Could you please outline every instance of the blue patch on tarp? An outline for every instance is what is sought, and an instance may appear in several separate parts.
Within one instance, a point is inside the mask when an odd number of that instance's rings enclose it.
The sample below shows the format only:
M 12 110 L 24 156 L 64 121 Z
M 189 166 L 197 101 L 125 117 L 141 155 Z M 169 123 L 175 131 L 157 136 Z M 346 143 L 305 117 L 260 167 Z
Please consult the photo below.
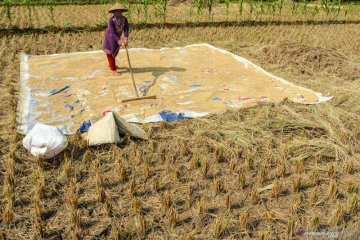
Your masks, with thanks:
M 178 114 L 174 112 L 166 110 L 162 111 L 158 114 L 166 121 L 170 121 L 168 122 L 174 121 L 179 119 Z
M 144 96 L 147 92 L 147 86 L 145 85 L 141 85 L 139 88 L 139 90 L 142 94 L 143 93 Z
M 161 111 L 159 114 L 164 121 L 172 122 L 170 121 L 172 121 L 184 119 L 188 119 L 190 117 L 186 117 L 186 113 L 182 112 L 183 113 L 177 113 L 167 110 L 163 110 L 165 111 Z
M 188 117 L 185 117 L 185 113 L 179 113 L 178 115 L 178 119 L 185 119 Z
M 68 104 L 67 104 L 66 103 L 65 108 L 69 108 L 71 112 L 73 109 L 74 111 L 74 107 L 72 105 Z
M 66 86 L 58 90 L 54 89 L 50 91 L 50 95 L 48 96 L 51 96 L 61 92 L 69 88 L 71 86 L 69 85 L 67 86 Z
M 144 96 L 146 94 L 148 90 L 148 85 L 152 82 L 149 80 L 145 80 L 138 88 L 141 93 L 143 93 Z
M 89 128 L 90 128 L 92 124 L 90 120 L 86 121 L 84 121 L 78 129 L 78 131 L 82 133 L 87 132 Z

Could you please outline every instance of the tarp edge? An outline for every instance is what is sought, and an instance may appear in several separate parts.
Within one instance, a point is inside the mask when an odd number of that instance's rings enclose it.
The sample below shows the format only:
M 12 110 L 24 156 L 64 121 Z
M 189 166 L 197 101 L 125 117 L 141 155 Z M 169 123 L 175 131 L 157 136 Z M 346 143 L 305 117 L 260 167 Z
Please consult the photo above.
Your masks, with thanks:
M 26 53 L 21 53 L 20 56 L 20 89 L 16 112 L 17 126 L 17 132 L 21 133 L 22 134 L 26 134 L 28 131 L 28 119 L 30 108 L 30 93 L 31 89 L 27 87 L 27 83 L 29 78 L 29 74 L 28 72 L 29 68 L 28 65 L 28 61 L 29 55 L 25 54 Z

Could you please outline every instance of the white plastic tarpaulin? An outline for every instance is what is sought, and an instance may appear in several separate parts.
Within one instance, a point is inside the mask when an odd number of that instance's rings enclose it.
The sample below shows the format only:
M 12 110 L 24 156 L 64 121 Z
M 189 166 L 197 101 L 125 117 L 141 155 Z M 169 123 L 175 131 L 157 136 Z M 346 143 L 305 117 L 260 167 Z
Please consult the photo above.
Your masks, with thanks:
M 18 132 L 25 133 L 38 122 L 58 126 L 64 133 L 71 134 L 85 121 L 91 120 L 95 122 L 100 119 L 104 110 L 111 109 L 127 121 L 141 123 L 199 117 L 212 113 L 222 112 L 228 108 L 242 108 L 251 106 L 259 102 L 279 102 L 286 98 L 298 103 L 309 104 L 317 104 L 331 99 L 331 97 L 323 97 L 322 94 L 293 84 L 264 70 L 246 59 L 208 44 L 195 44 L 184 47 L 155 49 L 143 49 L 137 48 L 129 49 L 136 84 L 142 95 L 157 95 L 157 99 L 152 99 L 121 103 L 121 100 L 136 96 L 133 88 L 124 50 L 120 51 L 117 60 L 121 76 L 113 76 L 109 70 L 105 54 L 101 51 L 69 53 L 35 56 L 23 54 L 21 60 L 20 96 L 17 114 Z

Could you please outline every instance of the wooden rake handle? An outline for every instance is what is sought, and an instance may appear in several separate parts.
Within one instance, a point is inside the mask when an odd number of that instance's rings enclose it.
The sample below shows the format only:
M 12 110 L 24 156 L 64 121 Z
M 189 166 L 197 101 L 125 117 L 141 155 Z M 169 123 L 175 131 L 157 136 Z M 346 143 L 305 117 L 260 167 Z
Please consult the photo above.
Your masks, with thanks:
M 132 69 L 130 61 L 130 59 L 127 46 L 125 46 L 127 57 L 128 62 L 131 75 L 133 84 L 135 91 L 137 97 L 139 97 L 138 91 L 136 85 L 134 78 Z

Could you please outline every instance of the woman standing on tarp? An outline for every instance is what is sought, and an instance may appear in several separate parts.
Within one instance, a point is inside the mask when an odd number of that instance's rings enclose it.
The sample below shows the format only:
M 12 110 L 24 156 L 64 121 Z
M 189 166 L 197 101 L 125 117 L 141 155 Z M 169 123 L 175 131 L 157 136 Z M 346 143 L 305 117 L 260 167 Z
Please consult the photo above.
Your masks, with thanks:
M 110 17 L 108 22 L 108 26 L 105 32 L 104 37 L 104 44 L 103 51 L 106 53 L 109 64 L 109 67 L 113 74 L 114 75 L 120 75 L 116 71 L 116 66 L 115 59 L 121 47 L 126 47 L 127 45 L 129 33 L 129 27 L 127 18 L 123 16 L 123 13 L 129 11 L 120 5 L 122 4 L 117 3 L 108 11 L 114 15 Z M 123 42 L 121 39 L 122 33 L 124 33 L 124 37 Z

